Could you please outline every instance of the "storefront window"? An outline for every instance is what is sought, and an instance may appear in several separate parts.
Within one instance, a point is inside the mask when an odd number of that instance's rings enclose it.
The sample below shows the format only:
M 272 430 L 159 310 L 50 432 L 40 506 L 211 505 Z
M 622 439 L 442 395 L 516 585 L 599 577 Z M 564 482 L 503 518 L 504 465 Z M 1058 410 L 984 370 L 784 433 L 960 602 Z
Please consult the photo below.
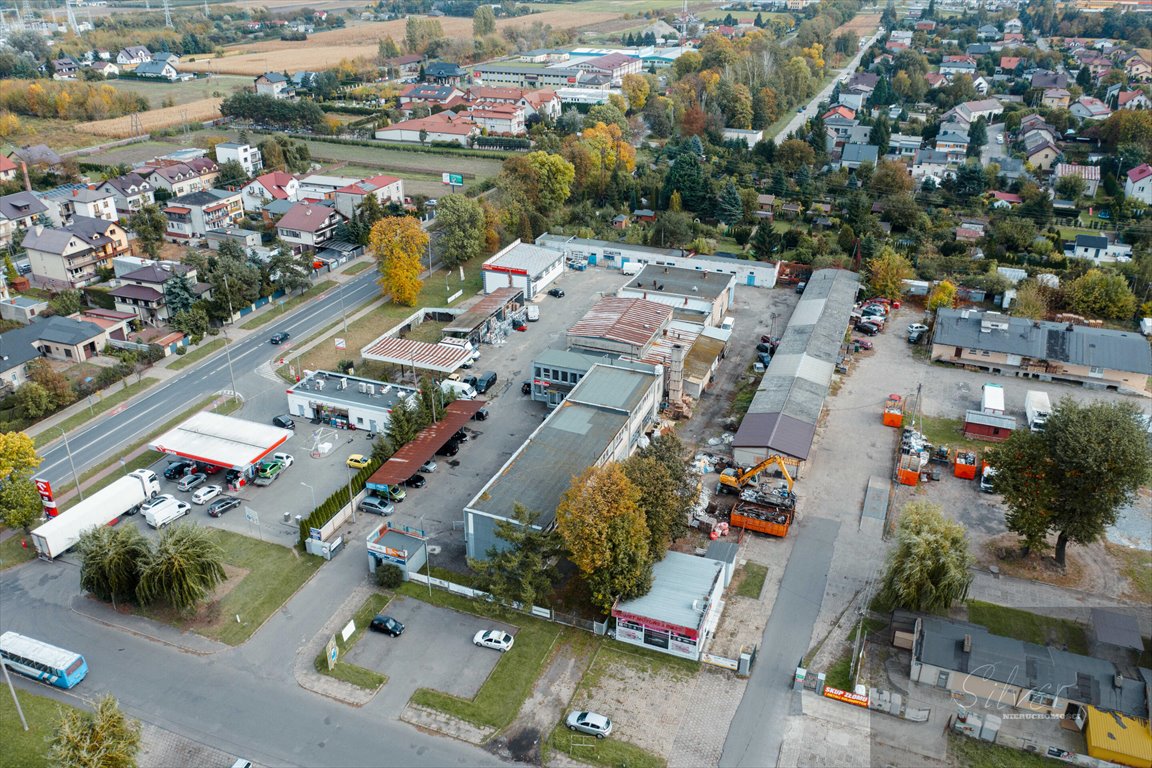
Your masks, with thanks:
M 667 632 L 650 628 L 644 628 L 644 644 L 656 647 L 667 649 L 669 645 L 669 635 Z

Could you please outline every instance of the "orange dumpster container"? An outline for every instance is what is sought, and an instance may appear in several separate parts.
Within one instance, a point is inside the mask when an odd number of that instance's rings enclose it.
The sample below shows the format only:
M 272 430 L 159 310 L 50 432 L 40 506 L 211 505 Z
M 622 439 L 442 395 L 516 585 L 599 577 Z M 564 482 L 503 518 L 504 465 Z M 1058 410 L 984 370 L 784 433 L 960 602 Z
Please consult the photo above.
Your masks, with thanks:
M 887 399 L 885 406 L 883 417 L 883 425 L 898 428 L 902 427 L 903 413 L 903 402 L 901 396 L 897 394 L 890 394 Z
M 957 449 L 954 455 L 953 468 L 954 466 L 954 476 L 963 479 L 974 480 L 977 475 L 978 460 L 975 452 L 968 451 L 964 451 Z

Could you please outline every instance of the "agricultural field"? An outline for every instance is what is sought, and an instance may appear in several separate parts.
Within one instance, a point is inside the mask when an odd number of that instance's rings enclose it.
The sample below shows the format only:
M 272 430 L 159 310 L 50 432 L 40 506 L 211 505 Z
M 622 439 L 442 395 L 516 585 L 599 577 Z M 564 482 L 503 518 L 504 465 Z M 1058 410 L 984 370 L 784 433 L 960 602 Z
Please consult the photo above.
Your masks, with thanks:
M 236 89 L 244 87 L 252 87 L 252 80 L 247 77 L 219 75 L 187 82 L 153 82 L 134 79 L 114 79 L 106 82 L 121 91 L 134 92 L 147 98 L 152 109 L 162 108 L 165 99 L 172 98 L 174 105 L 182 105 L 213 97 L 228 96 Z
M 859 13 L 854 18 L 837 28 L 831 36 L 831 40 L 841 33 L 850 32 L 857 34 L 860 39 L 867 39 L 879 28 L 881 13 Z
M 164 141 L 144 141 L 89 154 L 78 157 L 80 162 L 97 165 L 112 166 L 117 166 L 122 164 L 131 166 L 151 160 L 158 156 L 165 155 L 181 148 L 185 145 Z
M 229 49 L 224 58 L 203 60 L 181 65 L 181 70 L 255 76 L 271 71 L 322 70 L 333 66 L 343 59 L 375 58 L 379 41 L 388 35 L 399 41 L 404 39 L 406 21 L 395 21 L 355 24 L 343 29 L 325 31 L 310 35 L 308 41 L 298 42 L 266 40 L 252 44 L 242 44 Z M 620 11 L 586 11 L 583 3 L 561 10 L 554 10 L 511 19 L 497 19 L 497 28 L 525 26 L 537 22 L 551 26 L 555 29 L 569 29 L 609 21 L 620 16 Z M 439 22 L 448 37 L 472 38 L 472 18 L 440 17 Z
M 14 146 L 44 143 L 59 152 L 85 147 L 94 143 L 91 135 L 81 132 L 77 122 L 73 121 L 31 117 L 20 114 L 20 128 L 6 137 L 6 141 Z
M 219 109 L 222 98 L 216 97 L 209 97 L 170 107 L 155 109 L 138 115 L 142 132 L 154 131 L 190 122 L 201 122 L 221 117 Z M 135 135 L 131 116 L 120 117 L 77 125 L 77 130 L 98 136 L 120 138 Z
M 407 178 L 411 176 L 438 179 L 443 172 L 463 173 L 467 184 L 496 176 L 502 168 L 502 160 L 445 154 L 406 151 L 387 148 L 375 148 L 310 141 L 306 141 L 313 159 L 321 161 L 343 162 L 360 167 L 374 168 L 377 173 L 386 173 Z
M 592 13 L 642 14 L 648 11 L 666 11 L 670 13 L 678 13 L 682 8 L 682 3 L 666 0 L 582 0 L 577 4 L 583 12 Z M 528 7 L 535 11 L 544 12 L 562 12 L 572 9 L 575 4 L 571 3 L 527 3 Z M 717 6 L 710 4 L 701 5 L 694 3 L 689 3 L 690 10 L 697 11 L 709 10 Z

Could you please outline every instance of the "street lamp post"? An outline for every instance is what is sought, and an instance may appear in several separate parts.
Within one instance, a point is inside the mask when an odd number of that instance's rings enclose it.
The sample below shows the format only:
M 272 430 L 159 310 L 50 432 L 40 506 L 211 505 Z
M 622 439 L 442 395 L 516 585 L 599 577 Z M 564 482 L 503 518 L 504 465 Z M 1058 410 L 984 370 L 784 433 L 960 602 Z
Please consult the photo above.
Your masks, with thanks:
M 68 441 L 66 431 L 60 427 L 55 427 L 60 430 L 63 440 L 76 487 L 77 493 L 79 494 L 80 500 L 84 500 L 84 495 L 80 483 Z
M 317 507 L 316 506 L 315 492 L 314 487 L 304 482 L 299 483 L 303 486 L 308 487 L 311 493 L 312 504 L 312 508 L 314 511 Z
M 239 394 L 236 385 L 232 364 L 229 345 L 230 341 L 228 337 L 227 328 L 224 328 L 226 357 L 232 389 L 232 398 L 239 400 Z M 229 309 L 229 324 L 233 323 L 234 313 L 231 298 L 229 283 L 226 274 L 223 277 Z
M 354 501 L 354 494 L 352 488 L 352 474 L 350 468 L 345 464 L 347 488 L 349 495 L 349 503 L 351 510 L 353 524 L 357 523 L 356 511 Z
M 432 577 L 431 566 L 430 538 L 427 533 L 424 522 L 425 516 L 422 514 L 420 518 L 421 532 L 424 537 L 424 544 L 426 556 L 427 582 L 429 596 L 432 596 L 431 579 Z

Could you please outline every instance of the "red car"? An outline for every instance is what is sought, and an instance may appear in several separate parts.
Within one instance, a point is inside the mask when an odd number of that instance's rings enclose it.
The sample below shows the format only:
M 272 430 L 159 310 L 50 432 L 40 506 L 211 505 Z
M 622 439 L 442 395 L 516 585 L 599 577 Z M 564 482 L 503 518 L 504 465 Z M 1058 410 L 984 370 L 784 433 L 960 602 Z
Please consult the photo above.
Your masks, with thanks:
M 853 339 L 853 343 L 859 347 L 864 350 L 873 350 L 873 343 L 865 339 L 859 338 Z

